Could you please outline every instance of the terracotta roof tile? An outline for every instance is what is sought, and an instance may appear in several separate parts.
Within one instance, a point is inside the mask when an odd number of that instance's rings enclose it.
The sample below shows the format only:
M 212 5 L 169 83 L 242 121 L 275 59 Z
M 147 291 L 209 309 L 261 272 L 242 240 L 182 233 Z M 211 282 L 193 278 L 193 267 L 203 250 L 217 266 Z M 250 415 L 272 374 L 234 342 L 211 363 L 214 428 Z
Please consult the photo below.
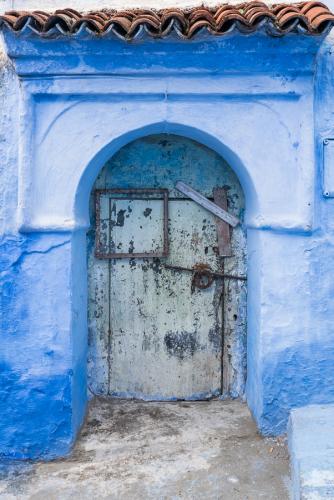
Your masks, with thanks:
M 106 35 L 111 33 L 124 40 L 130 40 L 138 37 L 145 33 L 153 37 L 165 37 L 174 32 L 181 38 L 190 39 L 201 31 L 206 30 L 213 35 L 222 35 L 235 31 L 247 33 L 263 30 L 270 35 L 277 36 L 293 32 L 313 35 L 322 34 L 328 31 L 334 25 L 334 15 L 323 3 L 314 1 L 291 4 L 278 4 L 271 6 L 259 1 L 252 1 L 235 5 L 224 4 L 213 8 L 202 6 L 189 9 L 172 8 L 160 10 L 131 9 L 122 11 L 104 10 L 81 13 L 69 8 L 49 13 L 42 11 L 10 11 L 0 16 L 0 26 L 6 26 L 13 31 L 20 33 L 29 30 L 43 37 L 47 37 L 75 35 L 84 32 L 97 36 Z

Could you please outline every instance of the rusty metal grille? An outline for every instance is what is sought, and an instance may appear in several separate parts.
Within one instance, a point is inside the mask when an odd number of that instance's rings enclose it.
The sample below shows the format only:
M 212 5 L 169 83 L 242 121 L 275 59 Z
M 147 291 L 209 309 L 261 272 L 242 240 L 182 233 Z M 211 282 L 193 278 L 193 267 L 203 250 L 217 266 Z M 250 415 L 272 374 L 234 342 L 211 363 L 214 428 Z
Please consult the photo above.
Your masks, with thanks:
M 95 189 L 95 196 L 96 229 L 95 242 L 95 254 L 96 258 L 103 259 L 139 258 L 167 257 L 168 253 L 168 189 L 157 189 L 149 188 L 147 189 Z M 120 227 L 118 221 L 113 220 L 113 215 L 116 216 L 116 206 L 117 202 L 131 202 L 137 200 L 150 202 L 155 201 L 162 201 L 161 248 L 154 250 L 136 252 L 133 248 L 125 252 L 119 247 L 121 244 L 115 246 L 114 236 L 115 228 Z M 128 207 L 129 212 L 125 217 L 131 217 L 131 211 Z M 126 224 L 126 219 L 122 218 L 123 225 Z M 148 225 L 148 231 L 153 228 Z M 145 230 L 142 231 L 147 234 Z

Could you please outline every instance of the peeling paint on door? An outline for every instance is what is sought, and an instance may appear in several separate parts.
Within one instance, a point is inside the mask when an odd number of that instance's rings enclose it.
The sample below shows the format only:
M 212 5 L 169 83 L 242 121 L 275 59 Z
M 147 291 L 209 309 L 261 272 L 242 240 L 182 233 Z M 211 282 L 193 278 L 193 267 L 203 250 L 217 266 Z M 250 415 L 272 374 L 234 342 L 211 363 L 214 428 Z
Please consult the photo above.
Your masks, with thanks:
M 206 266 L 216 273 L 246 275 L 246 256 L 245 233 L 242 226 L 232 229 L 232 257 L 219 257 L 216 218 L 174 188 L 176 180 L 182 180 L 212 200 L 214 187 L 226 187 L 228 212 L 243 219 L 244 202 L 242 190 L 235 175 L 226 162 L 212 151 L 190 140 L 175 136 L 159 135 L 138 140 L 121 149 L 103 168 L 93 189 L 165 188 L 169 190 L 168 217 L 169 257 L 149 258 L 98 259 L 94 255 L 95 222 L 93 199 L 91 204 L 92 226 L 88 239 L 89 279 L 89 352 L 88 367 L 91 392 L 99 394 L 157 400 L 190 399 L 205 399 L 220 395 L 237 397 L 243 394 L 246 368 L 246 282 L 214 278 L 211 286 L 203 290 L 192 286 L 192 273 L 168 268 L 164 265 L 184 267 Z M 162 250 L 162 200 L 114 199 L 106 197 L 101 213 L 103 243 L 115 251 L 133 253 Z

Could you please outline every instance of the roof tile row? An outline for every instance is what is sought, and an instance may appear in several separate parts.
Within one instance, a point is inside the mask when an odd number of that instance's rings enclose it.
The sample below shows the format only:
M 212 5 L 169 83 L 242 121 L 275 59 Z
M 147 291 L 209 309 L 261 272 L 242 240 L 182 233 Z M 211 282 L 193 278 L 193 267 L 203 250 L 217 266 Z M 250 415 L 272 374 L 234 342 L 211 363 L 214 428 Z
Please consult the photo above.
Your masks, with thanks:
M 189 9 L 170 8 L 157 11 L 137 9 L 118 11 L 106 9 L 84 13 L 78 12 L 70 8 L 49 13 L 42 11 L 10 11 L 0 16 L 0 26 L 6 25 L 11 30 L 20 33 L 28 29 L 44 37 L 75 35 L 84 32 L 97 36 L 105 35 L 111 33 L 124 40 L 130 40 L 136 38 L 145 33 L 153 37 L 166 37 L 174 31 L 179 37 L 188 39 L 192 38 L 201 31 L 206 30 L 213 35 L 223 35 L 236 30 L 242 33 L 251 33 L 261 29 L 272 35 L 277 36 L 292 32 L 315 35 L 325 33 L 334 25 L 334 15 L 323 3 L 313 1 L 291 4 L 278 4 L 271 6 L 259 1 L 252 1 L 235 5 L 225 4 L 212 8 L 202 6 Z

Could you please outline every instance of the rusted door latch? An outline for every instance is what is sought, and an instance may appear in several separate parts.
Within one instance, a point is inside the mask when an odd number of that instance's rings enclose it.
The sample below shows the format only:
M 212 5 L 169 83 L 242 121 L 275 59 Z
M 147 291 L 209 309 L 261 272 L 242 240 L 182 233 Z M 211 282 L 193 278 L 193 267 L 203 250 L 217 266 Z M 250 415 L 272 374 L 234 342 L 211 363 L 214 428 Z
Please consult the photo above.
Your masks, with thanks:
M 188 268 L 180 266 L 176 266 L 165 264 L 164 265 L 165 268 L 175 271 L 183 272 L 189 272 L 193 273 L 191 288 L 192 292 L 193 292 L 195 288 L 206 289 L 210 287 L 215 279 L 228 279 L 245 281 L 248 279 L 244 276 L 234 275 L 223 273 L 213 272 L 207 264 L 199 263 L 192 268 Z

